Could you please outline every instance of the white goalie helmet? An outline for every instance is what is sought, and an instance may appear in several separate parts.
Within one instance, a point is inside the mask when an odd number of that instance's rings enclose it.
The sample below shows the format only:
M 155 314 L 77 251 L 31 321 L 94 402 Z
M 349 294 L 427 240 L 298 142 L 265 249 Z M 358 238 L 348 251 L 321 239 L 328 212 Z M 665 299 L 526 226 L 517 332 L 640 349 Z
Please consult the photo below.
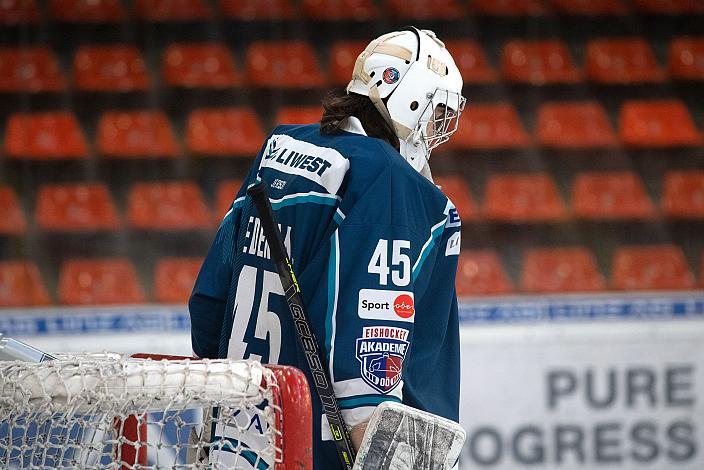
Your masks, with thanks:
M 410 28 L 404 30 L 388 33 L 372 41 L 356 60 L 352 78 L 346 92 L 368 96 L 395 131 L 400 143 L 400 153 L 413 168 L 430 178 L 428 160 L 433 149 L 449 139 L 456 130 L 466 99 L 461 95 L 463 83 L 461 75 L 452 57 L 443 44 L 432 31 Z

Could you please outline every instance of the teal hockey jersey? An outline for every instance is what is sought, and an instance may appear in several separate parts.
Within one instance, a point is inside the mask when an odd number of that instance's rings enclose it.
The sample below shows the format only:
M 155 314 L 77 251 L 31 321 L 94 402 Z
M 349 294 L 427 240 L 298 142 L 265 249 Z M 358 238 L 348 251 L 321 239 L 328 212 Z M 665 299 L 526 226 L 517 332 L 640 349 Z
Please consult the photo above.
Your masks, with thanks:
M 189 302 L 194 354 L 204 358 L 257 359 L 265 363 L 295 366 L 307 373 L 309 384 L 313 383 L 298 344 L 290 313 L 254 207 L 245 196 L 247 185 L 263 179 L 298 280 L 316 338 L 327 365 L 345 422 L 350 427 L 367 420 L 377 405 L 385 400 L 393 400 L 458 421 L 460 369 L 459 340 L 455 278 L 460 247 L 461 222 L 455 207 L 437 187 L 410 167 L 398 152 L 384 141 L 366 136 L 358 120 L 349 117 L 346 130 L 331 136 L 321 134 L 319 125 L 278 126 L 267 139 L 219 229 L 201 269 Z M 342 469 L 317 394 L 312 387 L 314 460 L 315 470 Z M 228 295 L 234 295 L 233 311 L 226 311 Z

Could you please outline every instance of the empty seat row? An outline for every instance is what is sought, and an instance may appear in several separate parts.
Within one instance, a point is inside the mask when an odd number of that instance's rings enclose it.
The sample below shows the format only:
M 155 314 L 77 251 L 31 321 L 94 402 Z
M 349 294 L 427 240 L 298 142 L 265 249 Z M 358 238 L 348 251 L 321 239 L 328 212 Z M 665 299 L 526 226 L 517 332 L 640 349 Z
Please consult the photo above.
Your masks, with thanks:
M 587 16 L 623 16 L 635 13 L 666 15 L 678 15 L 695 14 L 704 12 L 704 7 L 695 1 L 689 0 L 554 0 L 472 0 L 470 4 L 470 9 L 487 15 L 514 16 L 539 16 L 548 14 L 552 12 L 568 15 Z
M 465 222 L 481 220 L 515 223 L 566 222 L 570 216 L 580 220 L 653 220 L 659 216 L 680 219 L 704 219 L 704 171 L 690 170 L 666 172 L 662 184 L 662 198 L 658 207 L 652 201 L 637 174 L 629 171 L 613 172 L 585 172 L 577 174 L 571 186 L 570 207 L 562 198 L 555 182 L 547 173 L 495 174 L 486 181 L 482 207 L 476 202 L 466 181 L 458 176 L 437 176 L 435 181 L 453 202 Z M 241 184 L 242 180 L 225 180 L 218 185 L 212 211 L 199 187 L 194 182 L 176 182 L 136 183 L 129 191 L 126 207 L 126 226 L 136 230 L 209 230 L 225 216 Z M 115 231 L 122 227 L 122 218 L 110 192 L 104 183 L 86 183 L 42 185 L 38 190 L 34 213 L 35 225 L 42 231 L 55 232 Z M 10 187 L 0 185 L 0 235 L 21 235 L 27 232 L 27 220 L 16 195 Z
M 501 295 L 517 292 L 533 293 L 589 292 L 610 290 L 676 290 L 697 288 L 697 283 L 681 249 L 675 245 L 654 245 L 650 246 L 623 246 L 614 251 L 611 266 L 611 279 L 607 281 L 599 269 L 593 254 L 582 246 L 527 249 L 523 255 L 518 287 L 509 279 L 496 250 L 463 250 L 460 254 L 456 283 L 458 296 Z M 158 260 L 153 269 L 153 296 L 148 295 L 140 283 L 134 264 L 127 258 L 70 259 L 63 263 L 59 272 L 56 302 L 66 305 L 132 304 L 154 301 L 164 303 L 185 303 L 189 297 L 202 262 L 201 258 L 177 258 L 169 257 Z M 0 261 L 0 307 L 16 307 L 50 305 L 52 301 L 37 265 L 26 261 Z
M 161 303 L 182 303 L 187 301 L 202 263 L 201 258 L 181 258 L 167 257 L 157 261 L 153 270 L 153 296 L 147 295 L 143 286 L 140 284 L 134 264 L 125 258 L 75 259 L 68 260 L 62 265 L 59 275 L 56 299 L 58 303 L 66 305 L 131 304 L 145 303 L 151 299 Z M 53 303 L 36 264 L 25 261 L 0 261 L 0 307 L 13 307 L 49 305 Z
M 583 0 L 475 0 L 468 2 L 461 0 L 438 0 L 431 2 L 420 0 L 386 0 L 382 6 L 373 0 L 272 0 L 265 2 L 254 0 L 219 0 L 217 9 L 224 17 L 239 20 L 289 20 L 304 16 L 316 20 L 335 21 L 343 20 L 366 21 L 389 15 L 400 18 L 417 20 L 438 19 L 456 19 L 468 14 L 508 16 L 531 15 L 545 15 L 551 12 L 569 15 L 606 15 L 625 16 L 633 10 L 645 13 L 674 15 L 695 14 L 704 14 L 704 7 L 694 0 L 634 0 L 629 3 L 624 0 L 594 0 L 587 2 Z M 47 6 L 51 19 L 59 22 L 112 23 L 123 21 L 128 15 L 127 9 L 121 0 L 99 0 L 88 2 L 77 0 L 51 0 Z M 202 21 L 210 19 L 215 13 L 207 0 L 185 0 L 175 1 L 153 0 L 139 0 L 134 3 L 134 15 L 141 20 L 156 22 L 179 21 Z M 0 13 L 0 24 L 37 23 L 42 16 L 37 0 L 13 0 L 5 3 Z
M 176 158 L 182 153 L 181 145 L 178 141 L 167 116 L 161 111 L 116 111 L 104 113 L 97 122 L 95 149 L 98 154 L 107 158 Z M 84 132 L 74 115 L 68 112 L 16 113 L 8 119 L 5 135 L 5 153 L 11 158 L 35 160 L 84 159 L 89 157 L 89 146 Z M 238 156 L 252 158 L 259 150 L 265 137 L 256 113 L 250 108 L 195 109 L 187 118 L 185 145 L 189 154 L 201 156 Z M 274 119 L 279 123 L 309 123 L 319 121 L 322 112 L 319 106 L 303 107 L 281 107 Z
M 536 144 L 548 149 L 605 149 L 625 146 L 632 149 L 648 148 L 695 147 L 704 145 L 704 133 L 698 129 L 687 107 L 679 100 L 625 101 L 620 110 L 618 133 L 613 129 L 605 109 L 596 101 L 547 103 L 537 109 L 535 137 L 528 133 L 514 107 L 509 103 L 477 103 L 469 106 L 454 137 L 437 151 L 472 151 L 523 149 Z M 258 115 L 249 107 L 195 109 L 186 117 L 184 149 L 178 139 L 167 116 L 162 111 L 113 111 L 104 113 L 98 120 L 95 141 L 95 153 L 104 158 L 177 158 L 184 153 L 195 156 L 236 157 L 253 158 L 261 147 L 265 134 Z M 91 146 L 76 117 L 69 111 L 33 113 L 16 113 L 10 116 L 5 127 L 4 152 L 11 159 L 34 160 L 59 160 L 88 159 L 91 153 Z M 313 123 L 320 121 L 322 110 L 319 106 L 281 107 L 273 120 L 276 124 Z
M 703 38 L 683 37 L 672 39 L 669 45 L 666 69 L 660 65 L 651 47 L 644 38 L 635 37 L 595 39 L 587 42 L 585 46 L 584 68 L 580 68 L 574 61 L 566 43 L 559 39 L 535 40 L 513 40 L 504 45 L 501 57 L 501 70 L 505 79 L 511 82 L 535 85 L 558 84 L 571 84 L 586 80 L 598 84 L 645 84 L 666 82 L 670 78 L 677 80 L 700 80 L 704 78 L 704 42 Z M 477 50 L 476 56 L 481 56 L 481 50 Z
M 548 173 L 533 173 L 495 174 L 487 179 L 484 189 L 483 206 L 479 205 L 474 199 L 466 181 L 458 176 L 436 176 L 436 182 L 454 203 L 463 219 L 468 221 L 485 219 L 489 221 L 519 223 L 544 222 L 563 222 L 572 216 L 578 220 L 650 220 L 663 215 L 670 218 L 704 218 L 704 172 L 695 170 L 685 171 L 669 171 L 663 176 L 661 198 L 659 208 L 651 201 L 638 174 L 630 171 L 599 171 L 577 173 L 571 185 L 569 206 L 563 199 L 553 178 Z
M 254 86 L 265 87 L 277 87 L 314 88 L 323 86 L 326 82 L 314 52 L 308 43 L 300 41 L 282 42 L 255 42 L 248 47 L 246 59 L 246 69 L 244 73 L 236 67 L 230 49 L 223 43 L 173 44 L 164 51 L 161 66 L 161 78 L 165 87 L 202 88 L 222 89 L 239 86 L 246 82 Z M 122 92 L 145 91 L 153 87 L 154 80 L 139 50 L 134 46 L 119 44 L 83 46 L 76 51 L 73 57 L 71 75 L 74 87 L 79 90 L 93 92 Z M 22 48 L 0 48 L 0 92 L 55 92 L 67 89 L 70 81 L 64 77 L 57 58 L 49 48 L 41 46 Z
M 40 113 L 19 113 L 9 116 L 6 127 L 4 153 L 11 158 L 33 160 L 58 160 L 87 159 L 90 154 L 90 146 L 84 132 L 75 116 L 69 112 L 44 112 Z M 96 153 L 106 158 L 175 158 L 183 153 L 168 117 L 161 111 L 116 111 L 105 113 L 98 119 L 95 146 Z M 197 109 L 188 114 L 184 143 L 189 154 L 197 155 L 254 157 L 262 144 L 264 136 L 258 117 L 251 108 L 221 108 L 217 109 Z M 286 118 L 286 110 L 282 109 L 282 116 Z
M 591 251 L 582 246 L 538 248 L 527 249 L 523 254 L 518 284 L 514 284 L 506 273 L 500 257 L 495 250 L 463 250 L 460 255 L 457 277 L 457 291 L 459 296 L 502 295 L 515 292 L 535 293 L 586 292 L 610 290 L 666 290 L 693 289 L 704 285 L 704 272 L 698 285 L 681 248 L 675 245 L 648 245 L 644 246 L 621 246 L 612 254 L 610 279 L 606 279 L 599 269 L 595 258 Z M 704 270 L 704 258 L 702 258 L 702 267 Z
M 236 66 L 232 52 L 225 43 L 179 43 L 168 46 L 162 55 L 160 79 L 165 87 L 204 88 L 220 89 L 248 84 L 256 87 L 315 88 L 327 85 L 344 85 L 349 81 L 354 62 L 367 43 L 356 41 L 335 42 L 328 50 L 328 71 L 323 69 L 311 45 L 304 41 L 256 41 L 247 47 L 244 72 Z M 538 85 L 558 83 L 576 83 L 586 79 L 593 82 L 606 84 L 661 83 L 669 79 L 704 80 L 704 37 L 682 37 L 671 40 L 669 49 L 667 70 L 660 66 L 649 44 L 642 38 L 621 38 L 592 40 L 586 44 L 586 56 L 584 70 L 579 69 L 573 61 L 567 45 L 561 40 L 512 40 L 504 45 L 500 60 L 501 73 L 510 82 Z M 153 87 L 153 79 L 139 50 L 130 44 L 81 46 L 74 54 L 71 75 L 76 89 L 85 91 L 102 92 L 144 91 Z M 25 48 L 0 48 L 0 92 L 54 92 L 67 89 L 69 81 L 62 72 L 57 59 L 49 47 L 38 46 Z M 466 84 L 494 82 L 499 76 L 480 45 L 474 40 L 449 40 L 446 47 L 452 52 Z
M 220 221 L 228 210 L 241 184 L 241 180 L 225 180 L 219 184 L 215 198 L 214 210 L 210 209 L 199 187 L 193 182 L 136 183 L 129 191 L 126 210 L 126 219 L 129 227 L 136 230 L 209 230 Z M 115 231 L 122 227 L 122 218 L 106 185 L 102 183 L 79 183 L 77 184 L 45 185 L 40 187 L 36 196 L 35 222 L 38 229 L 49 232 L 88 232 Z M 21 235 L 27 232 L 27 223 L 17 198 L 10 188 L 0 185 L 0 234 L 11 235 Z
M 618 117 L 618 131 L 614 130 L 606 110 L 596 101 L 564 102 L 549 102 L 538 107 L 535 118 L 535 136 L 530 135 L 526 130 L 516 109 L 509 103 L 474 103 L 469 105 L 456 134 L 448 143 L 450 147 L 460 149 L 519 149 L 535 144 L 547 148 L 564 149 L 605 148 L 623 145 L 629 148 L 650 148 L 700 146 L 704 143 L 704 134 L 698 129 L 692 116 L 684 103 L 676 99 L 662 100 L 627 100 L 621 106 Z

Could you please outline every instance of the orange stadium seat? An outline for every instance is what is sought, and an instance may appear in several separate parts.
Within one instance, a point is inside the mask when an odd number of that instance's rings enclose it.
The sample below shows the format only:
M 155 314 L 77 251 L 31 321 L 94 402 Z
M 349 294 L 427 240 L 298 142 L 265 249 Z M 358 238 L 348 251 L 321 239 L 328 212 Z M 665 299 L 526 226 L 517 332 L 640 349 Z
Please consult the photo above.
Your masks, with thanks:
M 138 281 L 136 270 L 132 262 L 124 258 L 101 258 L 97 259 L 70 259 L 63 263 L 59 274 L 58 297 L 60 303 L 66 305 L 134 304 L 146 302 L 146 297 Z
M 704 171 L 700 170 L 690 170 L 688 171 L 671 171 L 665 174 L 663 184 L 663 194 L 661 202 L 661 207 L 665 215 L 672 217 L 683 218 L 704 218 Z
M 200 21 L 209 20 L 212 14 L 209 3 L 205 0 L 136 0 L 134 9 L 137 17 L 142 20 L 153 22 L 179 22 Z
M 562 40 L 556 39 L 548 40 L 513 40 L 506 43 L 503 49 L 501 60 L 501 66 L 503 74 L 509 81 L 534 85 L 540 85 L 564 83 L 575 83 L 581 80 L 581 73 L 576 69 L 566 44 Z
M 6 0 L 0 3 L 0 24 L 5 25 L 32 24 L 38 23 L 41 17 L 41 12 L 36 0 Z
M 194 286 L 196 279 L 203 261 L 201 258 L 181 258 L 170 257 L 160 259 L 155 267 L 154 280 L 154 294 L 156 302 L 165 303 L 187 303 Z
M 619 121 L 621 138 L 626 145 L 633 147 L 660 147 L 693 146 L 701 145 L 704 141 L 701 134 L 697 129 L 684 103 L 678 100 L 667 100 L 637 101 L 625 101 L 621 108 Z
M 595 101 L 585 101 L 583 102 L 556 102 L 546 103 L 539 107 L 537 118 L 537 138 L 540 144 L 547 147 L 562 148 L 612 147 L 617 145 L 617 139 L 606 112 L 602 105 Z
M 501 295 L 513 292 L 514 288 L 512 283 L 506 274 L 498 255 L 494 250 L 461 250 L 459 258 L 456 279 L 457 296 Z
M 278 109 L 275 118 L 274 125 L 283 124 L 306 124 L 319 123 L 321 119 L 323 110 L 321 106 L 286 106 Z
M 147 230 L 199 230 L 210 229 L 212 217 L 198 186 L 192 182 L 160 182 L 156 183 L 136 183 L 129 192 L 127 214 L 130 227 L 134 229 Z
M 303 11 L 306 16 L 315 20 L 336 21 L 342 20 L 365 21 L 373 20 L 378 17 L 378 11 L 375 4 L 372 0 L 302 0 L 301 5 Z
M 471 106 L 471 111 L 464 114 L 461 120 L 457 131 L 448 144 L 452 147 L 464 149 L 497 149 L 520 148 L 530 145 L 530 140 L 514 107 L 509 103 L 476 103 Z
M 613 15 L 622 16 L 629 13 L 629 8 L 623 0 L 552 0 L 551 3 L 554 10 L 559 13 L 569 15 L 590 16 Z
M 107 186 L 102 183 L 80 183 L 74 184 L 43 185 L 39 189 L 37 196 L 35 219 L 37 226 L 45 231 L 53 231 L 68 232 L 118 230 L 120 223 L 117 211 Z
M 695 284 L 695 279 L 687 264 L 684 254 L 681 248 L 675 245 L 651 245 L 649 246 L 626 246 L 618 248 L 613 255 L 612 264 L 612 276 L 611 283 L 612 287 L 621 290 L 668 290 L 693 288 Z
M 53 19 L 59 22 L 78 23 L 118 23 L 126 19 L 126 11 L 121 0 L 93 0 L 89 1 L 81 0 L 49 0 L 49 10 Z
M 220 0 L 220 9 L 223 15 L 228 18 L 244 21 L 271 21 L 292 19 L 295 15 L 295 11 L 289 0 Z
M 656 215 L 655 207 L 646 192 L 641 180 L 636 173 L 629 171 L 619 172 L 597 172 L 581 173 L 577 175 L 572 186 L 572 204 L 575 215 L 580 218 L 587 219 L 643 219 L 650 218 Z
M 42 279 L 41 273 L 35 263 L 27 261 L 0 261 L 0 307 L 28 307 L 49 305 L 50 299 L 47 290 Z
M 186 139 L 188 151 L 193 154 L 205 156 L 233 156 L 249 158 L 254 158 L 259 151 L 265 137 L 262 130 L 255 112 L 249 108 L 225 108 L 223 109 L 200 109 L 192 111 L 188 118 L 186 133 Z
M 363 50 L 367 47 L 368 43 L 364 41 L 341 41 L 333 44 L 330 49 L 329 54 L 329 73 L 331 81 L 333 85 L 343 87 L 347 85 L 351 79 L 352 73 L 356 59 Z
M 680 15 L 690 13 L 704 13 L 704 3 L 699 0 L 633 0 L 633 6 L 644 13 L 655 14 Z
M 687 80 L 704 80 L 704 37 L 682 37 L 674 39 L 670 44 L 669 53 L 669 70 L 672 77 L 676 79 Z
M 587 76 L 592 82 L 611 84 L 621 84 L 651 82 L 664 82 L 667 78 L 666 73 L 658 63 L 649 44 L 643 38 L 628 38 L 624 39 L 601 39 L 589 41 L 586 50 L 586 68 Z
M 458 176 L 438 176 L 434 178 L 435 184 L 439 186 L 442 191 L 453 203 L 457 209 L 462 220 L 465 221 L 476 219 L 479 215 L 479 211 L 474 201 L 469 188 L 465 180 Z
M 200 267 L 203 263 L 203 258 L 163 258 L 158 261 L 154 270 L 154 296 L 157 302 L 165 304 L 182 304 L 187 303 L 193 289 Z
M 27 222 L 23 210 L 13 189 L 8 186 L 0 185 L 0 235 L 22 235 L 26 233 L 27 229 Z
M 569 247 L 534 248 L 524 251 L 520 283 L 522 291 L 533 293 L 548 293 L 594 291 L 604 290 L 606 286 L 605 280 L 599 271 L 594 255 L 583 246 Z
M 465 13 L 462 4 L 457 0 L 436 0 L 432 2 L 425 0 L 387 0 L 386 5 L 388 10 L 391 15 L 397 18 L 417 20 L 436 20 L 440 19 L 451 20 L 458 20 L 464 17 Z
M 243 179 L 233 179 L 231 180 L 225 180 L 218 184 L 215 199 L 214 208 L 215 206 L 214 217 L 215 222 L 219 224 L 230 209 L 235 199 L 237 194 L 243 183 Z
M 63 91 L 66 87 L 66 83 L 63 77 L 57 60 L 52 51 L 48 47 L 38 46 L 23 48 L 0 48 L 0 92 L 48 92 Z
M 67 112 L 47 112 L 45 113 L 17 113 L 9 116 L 5 134 L 5 153 L 15 159 L 41 160 L 84 159 L 88 157 L 88 146 L 74 114 Z
M 461 74 L 465 85 L 470 84 L 495 82 L 497 78 L 497 74 L 493 68 L 489 63 L 484 52 L 479 43 L 473 40 L 451 40 L 446 42 L 446 46 L 448 50 L 452 55 Z
M 548 9 L 542 0 L 472 0 L 471 7 L 473 11 L 479 14 L 495 16 L 541 16 L 547 13 Z
M 500 174 L 491 176 L 486 183 L 484 202 L 484 214 L 490 219 L 496 221 L 518 223 L 560 221 L 567 216 L 566 210 L 555 183 L 550 175 L 541 173 L 533 174 Z
M 103 113 L 98 123 L 96 143 L 99 154 L 109 158 L 178 157 L 180 153 L 176 139 L 166 115 L 160 111 L 115 111 Z
M 91 46 L 81 46 L 75 54 L 73 62 L 73 72 L 74 80 L 78 89 L 85 91 L 112 92 L 127 92 L 149 89 L 150 81 L 146 69 L 145 63 L 136 47 L 128 45 L 93 45 Z
M 162 75 L 166 84 L 173 87 L 196 88 L 227 88 L 239 85 L 242 80 L 235 67 L 230 50 L 226 45 L 221 43 L 189 44 L 170 44 L 163 55 L 162 66 Z
M 257 87 L 302 88 L 307 89 L 324 86 L 325 80 L 313 50 L 307 42 L 301 41 L 260 41 L 253 43 L 248 47 L 246 57 L 246 72 L 249 83 Z

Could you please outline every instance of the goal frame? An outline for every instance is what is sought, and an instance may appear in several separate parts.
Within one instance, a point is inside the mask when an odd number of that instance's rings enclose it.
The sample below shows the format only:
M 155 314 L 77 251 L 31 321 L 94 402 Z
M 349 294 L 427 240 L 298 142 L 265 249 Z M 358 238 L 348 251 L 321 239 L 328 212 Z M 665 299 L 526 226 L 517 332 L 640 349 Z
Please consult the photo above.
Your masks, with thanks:
M 281 427 L 276 435 L 276 447 L 282 454 L 276 456 L 277 463 L 273 466 L 273 470 L 312 470 L 312 409 L 309 385 L 304 373 L 295 367 L 263 364 L 263 366 L 272 371 L 276 379 L 278 393 L 274 393 L 275 420 Z M 128 441 L 137 444 L 146 441 L 148 437 L 146 422 L 133 415 L 126 419 L 124 425 L 116 419 L 114 426 Z M 123 460 L 128 464 L 121 467 L 125 470 L 132 469 L 135 464 L 147 465 L 147 446 L 124 443 L 121 448 Z M 136 359 L 167 360 L 165 361 L 200 360 L 194 357 L 144 353 L 136 353 L 129 356 Z M 269 384 L 261 383 L 264 388 Z

